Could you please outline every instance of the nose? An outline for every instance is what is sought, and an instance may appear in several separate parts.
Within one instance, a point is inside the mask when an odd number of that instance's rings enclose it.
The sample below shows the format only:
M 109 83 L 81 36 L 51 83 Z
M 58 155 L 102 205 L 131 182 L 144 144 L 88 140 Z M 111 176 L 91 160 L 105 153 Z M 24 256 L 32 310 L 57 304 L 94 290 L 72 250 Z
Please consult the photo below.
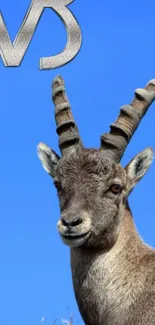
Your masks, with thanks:
M 66 218 L 64 217 L 61 218 L 61 221 L 63 225 L 68 227 L 72 226 L 73 227 L 77 226 L 82 223 L 82 218 L 78 216 L 73 217 L 71 220 L 66 220 Z

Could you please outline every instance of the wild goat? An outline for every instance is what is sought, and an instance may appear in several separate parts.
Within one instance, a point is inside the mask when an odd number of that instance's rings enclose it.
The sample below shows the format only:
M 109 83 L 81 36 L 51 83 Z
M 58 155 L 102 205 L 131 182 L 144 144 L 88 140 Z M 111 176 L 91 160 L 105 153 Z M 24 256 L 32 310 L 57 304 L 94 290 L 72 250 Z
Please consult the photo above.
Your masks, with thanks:
M 80 138 L 79 132 L 72 115 L 69 102 L 66 95 L 63 79 L 57 76 L 53 82 L 53 101 L 55 105 L 55 116 L 59 138 L 59 146 L 62 154 L 61 158 L 45 144 L 40 143 L 38 147 L 38 154 L 45 170 L 53 177 L 60 203 L 61 216 L 58 222 L 58 229 L 64 243 L 70 246 L 73 283 L 76 298 L 81 314 L 86 325 L 155 325 L 155 251 L 144 243 L 137 234 L 127 198 L 137 183 L 144 175 L 148 169 L 153 159 L 153 152 L 150 147 L 139 153 L 124 169 L 119 163 L 131 138 L 142 118 L 155 98 L 155 79 L 150 81 L 144 89 L 136 89 L 135 97 L 130 105 L 123 106 L 116 122 L 112 124 L 110 132 L 101 136 L 101 149 L 85 149 Z

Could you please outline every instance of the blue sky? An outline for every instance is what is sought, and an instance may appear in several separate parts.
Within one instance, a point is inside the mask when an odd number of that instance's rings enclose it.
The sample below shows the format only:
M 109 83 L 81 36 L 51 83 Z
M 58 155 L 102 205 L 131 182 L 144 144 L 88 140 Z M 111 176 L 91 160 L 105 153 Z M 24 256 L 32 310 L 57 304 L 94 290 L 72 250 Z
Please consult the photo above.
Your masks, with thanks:
M 55 70 L 39 71 L 39 57 L 55 55 L 64 48 L 66 41 L 66 32 L 60 19 L 52 10 L 46 9 L 21 66 L 17 68 L 6 68 L 0 59 L 0 142 L 1 148 L 0 171 L 0 216 L 0 313 L 1 325 L 40 325 L 44 316 L 44 325 L 52 325 L 56 317 L 59 325 L 62 318 L 67 319 L 73 314 L 75 324 L 83 324 L 74 298 L 71 279 L 69 256 L 69 249 L 62 244 L 56 229 L 56 224 L 59 217 L 58 201 L 52 181 L 42 168 L 36 154 L 36 147 L 39 141 L 43 141 L 58 151 L 57 138 L 55 127 L 51 97 L 51 83 L 56 74 L 60 74 L 64 77 L 68 94 L 79 129 L 84 142 L 87 147 L 98 147 L 101 133 L 109 130 L 109 124 L 116 119 L 120 106 L 131 102 L 135 88 L 144 87 L 150 79 L 155 78 L 155 4 L 153 0 L 143 1 L 138 0 L 122 1 L 90 1 L 76 0 L 69 6 L 79 22 L 83 35 L 83 44 L 80 52 L 74 60 L 65 66 Z M 130 198 L 130 203 L 137 228 L 142 238 L 151 246 L 155 247 L 155 215 L 153 211 L 155 192 L 154 188 L 155 166 L 155 161 L 146 175 L 133 192 Z M 153 104 L 141 124 L 128 147 L 122 162 L 123 166 L 138 152 L 149 146 L 155 148 L 155 104 Z M 30 0 L 1 0 L 0 8 L 13 41 L 25 14 L 30 4 Z

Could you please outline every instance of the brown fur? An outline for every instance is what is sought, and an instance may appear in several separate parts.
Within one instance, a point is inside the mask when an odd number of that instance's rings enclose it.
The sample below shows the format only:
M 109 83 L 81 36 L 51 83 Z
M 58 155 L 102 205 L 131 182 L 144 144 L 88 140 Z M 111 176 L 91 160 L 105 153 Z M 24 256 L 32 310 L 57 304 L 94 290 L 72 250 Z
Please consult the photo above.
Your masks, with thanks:
M 127 200 L 128 192 L 128 180 L 127 171 L 128 165 L 125 171 L 120 165 L 113 162 L 106 158 L 104 151 L 92 149 L 83 149 L 75 152 L 60 159 L 57 164 L 54 180 L 58 189 L 61 213 L 61 217 L 58 223 L 58 228 L 64 242 L 71 247 L 71 264 L 75 294 L 80 311 L 86 325 L 151 325 L 155 324 L 155 252 L 143 243 L 136 231 L 133 220 Z M 79 216 L 83 219 L 80 224 L 70 228 L 70 234 L 68 228 L 62 222 L 62 218 L 67 222 L 72 222 L 73 216 Z M 121 185 L 122 189 L 121 193 L 117 195 L 111 192 L 111 186 L 115 181 Z M 69 236 L 82 234 L 90 230 L 89 236 L 76 242 L 76 238 L 62 237 L 67 235 Z
M 136 231 L 130 209 L 128 203 L 128 196 L 138 181 L 144 175 L 152 160 L 152 149 L 146 149 L 132 160 L 125 169 L 107 158 L 104 150 L 88 149 L 80 149 L 60 159 L 48 148 L 42 145 L 41 149 L 44 154 L 40 154 L 42 162 L 47 171 L 54 177 L 54 181 L 58 191 L 60 206 L 61 216 L 57 226 L 63 241 L 71 247 L 71 264 L 74 290 L 79 309 L 86 325 L 151 325 L 155 324 L 155 251 L 143 243 Z M 117 193 L 113 193 L 112 188 L 113 184 L 119 184 L 121 187 L 121 192 Z M 52 168 L 52 161 L 54 165 Z

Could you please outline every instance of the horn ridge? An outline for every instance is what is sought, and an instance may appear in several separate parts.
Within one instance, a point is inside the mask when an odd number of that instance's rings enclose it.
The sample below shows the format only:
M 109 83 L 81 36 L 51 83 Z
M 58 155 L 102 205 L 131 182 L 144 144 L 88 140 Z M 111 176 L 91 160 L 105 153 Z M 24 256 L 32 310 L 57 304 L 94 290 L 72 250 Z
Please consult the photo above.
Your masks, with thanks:
M 62 77 L 58 76 L 53 80 L 52 85 L 52 99 L 55 106 L 55 119 L 57 127 L 57 132 L 59 136 L 59 147 L 62 154 L 63 155 L 67 155 L 81 147 L 82 147 L 82 140 L 81 142 L 79 131 L 77 126 L 75 122 L 71 111 L 71 107 L 68 99 L 66 93 L 64 81 Z
M 120 112 L 118 118 L 115 122 L 110 125 L 110 132 L 105 134 L 101 135 L 101 149 L 106 150 L 107 155 L 111 158 L 116 162 L 120 162 L 126 148 L 130 140 L 137 128 L 141 120 L 148 110 L 149 107 L 155 99 L 155 79 L 151 79 L 144 89 L 139 88 L 135 90 L 135 96 L 130 105 L 125 105 L 121 107 Z

